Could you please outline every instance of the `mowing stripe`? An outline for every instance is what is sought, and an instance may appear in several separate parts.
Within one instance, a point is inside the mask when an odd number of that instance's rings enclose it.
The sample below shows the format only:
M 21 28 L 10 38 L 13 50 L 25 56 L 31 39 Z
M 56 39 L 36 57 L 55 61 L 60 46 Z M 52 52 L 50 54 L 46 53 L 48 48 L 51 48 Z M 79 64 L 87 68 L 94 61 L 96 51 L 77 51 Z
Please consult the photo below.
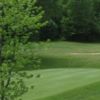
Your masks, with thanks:
M 50 69 L 46 70 L 42 70 L 31 72 L 28 73 L 35 73 L 33 74 L 40 73 L 41 75 L 41 77 L 37 79 L 38 78 L 33 78 L 28 81 L 27 80 L 27 85 L 33 85 L 34 83 L 35 87 L 34 89 L 29 91 L 28 93 L 24 95 L 23 99 L 26 100 L 35 100 L 44 98 L 50 96 L 62 93 L 66 91 L 67 91 L 83 86 L 99 81 L 100 81 L 100 70 L 98 69 Z M 32 99 L 29 99 L 30 98 Z

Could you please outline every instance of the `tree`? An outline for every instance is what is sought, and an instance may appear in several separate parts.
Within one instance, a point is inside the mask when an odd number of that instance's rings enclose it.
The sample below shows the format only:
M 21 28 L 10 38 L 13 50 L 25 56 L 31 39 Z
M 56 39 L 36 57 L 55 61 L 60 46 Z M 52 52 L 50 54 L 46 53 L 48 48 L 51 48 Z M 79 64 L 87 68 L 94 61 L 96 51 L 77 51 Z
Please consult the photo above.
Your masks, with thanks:
M 18 97 L 22 95 L 26 92 L 27 92 L 28 88 L 25 84 L 24 79 L 27 78 L 31 77 L 33 75 L 27 75 L 27 73 L 26 72 L 22 70 L 27 64 L 31 60 L 33 60 L 33 58 L 32 54 L 28 52 L 29 54 L 26 55 L 25 53 L 27 48 L 23 46 L 23 44 L 25 45 L 28 41 L 30 35 L 33 34 L 38 31 L 41 27 L 45 25 L 45 22 L 42 22 L 43 13 L 45 13 L 38 7 L 36 7 L 36 1 L 34 0 L 0 0 L 0 100 L 14 100 Z
M 66 25 L 67 27 L 65 28 L 69 30 L 66 31 L 72 34 L 70 35 L 75 35 L 86 36 L 85 38 L 86 40 L 86 37 L 90 37 L 93 29 L 95 20 L 94 13 L 93 0 L 71 0 L 67 5 L 66 10 L 67 8 L 67 12 L 66 19 L 67 17 L 66 21 L 67 20 Z
M 40 37 L 41 40 L 47 40 L 48 39 L 55 40 L 59 39 L 61 34 L 60 33 L 60 23 L 62 15 L 62 7 L 60 3 L 62 2 L 59 0 L 44 0 L 40 1 L 42 0 L 36 0 L 38 1 L 37 4 L 41 6 L 42 6 L 45 11 L 45 19 L 49 20 L 48 21 L 48 24 L 41 30 Z
M 95 20 L 96 28 L 95 33 L 99 33 L 100 35 L 100 0 L 95 0 L 94 2 L 94 6 L 95 16 Z

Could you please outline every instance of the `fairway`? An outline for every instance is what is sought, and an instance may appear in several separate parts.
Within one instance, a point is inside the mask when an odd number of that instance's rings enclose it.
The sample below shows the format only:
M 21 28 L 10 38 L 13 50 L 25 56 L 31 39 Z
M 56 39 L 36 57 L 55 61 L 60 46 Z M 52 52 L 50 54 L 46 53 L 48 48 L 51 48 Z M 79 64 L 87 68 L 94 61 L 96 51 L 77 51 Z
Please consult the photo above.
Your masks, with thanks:
M 98 43 L 86 43 L 70 42 L 51 42 L 47 43 L 43 43 L 45 44 L 40 48 L 39 49 L 39 53 L 42 59 L 42 62 L 40 67 L 41 69 L 56 68 L 100 68 L 100 44 Z M 44 46 L 45 48 L 45 49 L 43 48 Z
M 86 43 L 68 42 L 44 42 L 39 48 L 39 52 L 38 50 L 39 56 L 40 56 L 42 61 L 39 69 L 38 70 L 28 71 L 28 73 L 30 73 L 34 74 L 34 76 L 33 78 L 26 81 L 27 86 L 29 86 L 34 85 L 34 89 L 30 89 L 27 94 L 23 95 L 23 100 L 98 100 L 100 91 L 100 48 L 100 44 L 98 43 L 93 43 L 95 44 L 90 43 Z M 35 78 L 36 74 L 40 74 L 40 78 Z M 34 43 L 31 47 L 33 48 L 34 47 Z
M 39 73 L 40 73 L 41 77 L 39 78 L 32 78 L 31 80 L 27 81 L 27 85 L 33 85 L 33 83 L 35 87 L 34 89 L 29 91 L 28 93 L 23 96 L 23 99 L 26 100 L 48 100 L 50 99 L 45 99 L 46 97 L 49 98 L 51 96 L 53 96 L 64 93 L 77 88 L 86 86 L 87 85 L 100 81 L 100 70 L 96 69 L 50 69 L 46 70 L 40 70 L 32 72 L 32 71 L 28 73 L 34 73 L 35 75 Z M 52 100 L 51 98 L 50 100 Z M 61 100 L 63 100 L 62 98 Z

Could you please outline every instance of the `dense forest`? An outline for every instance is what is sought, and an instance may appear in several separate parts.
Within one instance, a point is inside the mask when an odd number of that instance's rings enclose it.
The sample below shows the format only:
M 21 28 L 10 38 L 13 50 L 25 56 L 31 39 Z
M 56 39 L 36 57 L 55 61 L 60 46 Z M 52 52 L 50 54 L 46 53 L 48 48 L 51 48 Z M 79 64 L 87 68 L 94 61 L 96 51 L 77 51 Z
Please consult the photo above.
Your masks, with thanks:
M 48 21 L 48 24 L 40 30 L 39 34 L 36 34 L 33 36 L 35 40 L 49 40 L 47 39 L 54 40 L 67 40 L 84 41 L 99 41 L 100 39 L 100 0 L 41 0 L 43 1 L 39 0 L 37 1 L 37 5 L 41 6 L 44 11 L 45 11 L 44 17 L 43 21 L 44 20 Z

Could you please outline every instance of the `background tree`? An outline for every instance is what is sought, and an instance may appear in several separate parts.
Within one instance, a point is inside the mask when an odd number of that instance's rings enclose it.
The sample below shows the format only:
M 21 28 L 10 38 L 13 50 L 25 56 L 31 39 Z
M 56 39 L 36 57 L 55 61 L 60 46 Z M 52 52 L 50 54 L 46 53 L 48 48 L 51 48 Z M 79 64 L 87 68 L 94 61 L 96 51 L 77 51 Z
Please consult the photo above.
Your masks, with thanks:
M 42 6 L 46 13 L 45 14 L 45 19 L 49 20 L 48 21 L 48 25 L 46 27 L 42 28 L 42 32 L 40 33 L 39 37 L 41 40 L 45 40 L 49 38 L 52 40 L 57 40 L 64 39 L 68 40 L 68 39 L 72 40 L 70 39 L 81 41 L 97 41 L 97 38 L 99 41 L 100 25 L 100 21 L 99 23 L 100 16 L 99 11 L 100 11 L 99 7 L 100 5 L 100 1 L 98 0 L 65 0 L 38 0 L 37 4 Z
M 94 11 L 95 11 L 95 25 L 97 26 L 95 28 L 97 28 L 95 29 L 95 33 L 96 33 L 97 37 L 100 37 L 99 33 L 100 34 L 100 0 L 96 0 L 94 1 Z M 97 35 L 98 34 L 98 35 Z M 98 36 L 99 35 L 99 36 Z M 100 38 L 99 39 L 100 39 Z
M 38 1 L 37 4 L 41 6 L 42 6 L 45 11 L 45 17 L 44 17 L 47 21 L 48 19 L 48 24 L 44 27 L 43 28 L 41 31 L 40 36 L 40 40 L 45 40 L 49 39 L 54 40 L 58 40 L 60 38 L 61 34 L 60 30 L 61 30 L 60 22 L 62 17 L 62 9 L 61 2 L 63 1 L 57 0 L 44 0 L 40 1 L 42 0 L 36 0 Z
M 78 38 L 82 39 L 83 39 L 83 40 L 87 38 L 88 40 L 90 37 L 92 32 L 92 28 L 93 30 L 95 20 L 94 19 L 94 12 L 93 1 L 91 0 L 73 0 L 71 1 L 70 2 L 70 3 L 67 8 L 68 9 L 67 11 L 67 15 L 68 19 L 67 23 L 66 27 L 67 25 L 67 29 L 71 29 L 69 28 L 72 27 L 71 30 L 72 32 L 70 33 L 73 34 L 77 35 L 82 36 Z M 70 30 L 68 31 L 69 33 L 70 31 Z
M 20 71 L 31 61 L 33 61 L 34 56 L 31 51 L 27 50 L 29 47 L 26 46 L 28 45 L 25 45 L 28 41 L 30 35 L 33 34 L 43 26 L 46 24 L 42 22 L 42 17 L 44 12 L 38 7 L 36 7 L 36 1 L 34 0 L 0 0 L 0 100 L 14 100 L 18 97 L 27 92 L 28 88 L 29 87 L 26 87 L 24 80 L 24 78 L 28 78 L 32 76 L 31 75 L 27 75 L 27 73 L 23 71 Z M 24 43 L 24 47 L 23 45 Z M 36 57 L 35 58 L 36 60 Z

